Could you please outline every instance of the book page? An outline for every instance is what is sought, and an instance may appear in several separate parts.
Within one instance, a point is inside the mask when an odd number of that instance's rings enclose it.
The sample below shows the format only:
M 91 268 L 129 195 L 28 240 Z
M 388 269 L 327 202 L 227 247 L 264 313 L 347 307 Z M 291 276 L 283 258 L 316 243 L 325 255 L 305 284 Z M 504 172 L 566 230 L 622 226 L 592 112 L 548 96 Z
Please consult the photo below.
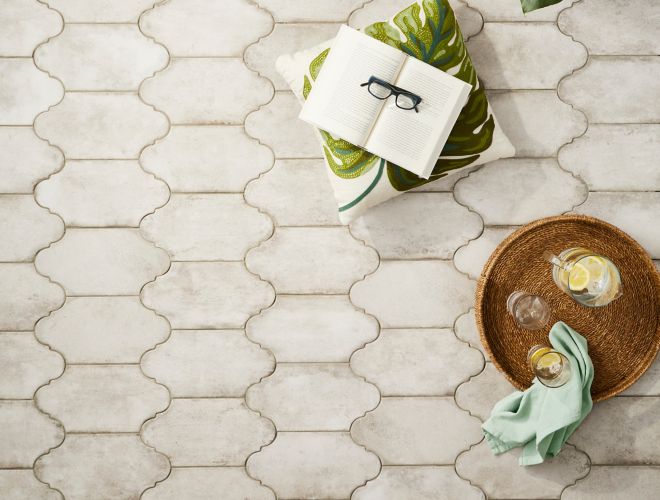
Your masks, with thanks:
M 363 146 L 384 103 L 370 94 L 367 88 L 359 86 L 373 75 L 388 81 L 394 81 L 406 58 L 402 52 L 346 26 L 342 26 L 309 96 L 299 117 L 334 135 L 359 146 Z
M 467 98 L 471 89 L 470 85 L 414 58 L 408 58 L 405 63 L 396 81 L 396 86 L 419 95 L 423 100 L 418 106 L 418 114 L 413 110 L 404 110 L 397 107 L 394 96 L 389 98 L 378 119 L 366 144 L 367 149 L 424 178 L 428 177 Z

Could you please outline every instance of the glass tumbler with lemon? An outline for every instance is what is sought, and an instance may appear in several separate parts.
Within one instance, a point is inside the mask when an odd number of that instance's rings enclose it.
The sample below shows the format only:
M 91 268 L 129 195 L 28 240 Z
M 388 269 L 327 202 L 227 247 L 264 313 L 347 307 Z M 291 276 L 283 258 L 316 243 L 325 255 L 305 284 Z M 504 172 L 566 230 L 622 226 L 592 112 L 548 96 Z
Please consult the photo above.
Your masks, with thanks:
M 549 252 L 544 252 L 544 257 L 553 264 L 553 278 L 558 287 L 579 303 L 589 307 L 601 307 L 610 303 L 622 295 L 622 287 L 620 274 L 618 269 L 612 261 L 585 248 L 577 247 L 564 250 L 557 257 Z
M 561 353 L 543 345 L 536 345 L 529 350 L 528 357 L 528 362 L 532 371 L 540 383 L 548 387 L 555 388 L 560 387 L 570 380 L 572 370 L 569 360 Z

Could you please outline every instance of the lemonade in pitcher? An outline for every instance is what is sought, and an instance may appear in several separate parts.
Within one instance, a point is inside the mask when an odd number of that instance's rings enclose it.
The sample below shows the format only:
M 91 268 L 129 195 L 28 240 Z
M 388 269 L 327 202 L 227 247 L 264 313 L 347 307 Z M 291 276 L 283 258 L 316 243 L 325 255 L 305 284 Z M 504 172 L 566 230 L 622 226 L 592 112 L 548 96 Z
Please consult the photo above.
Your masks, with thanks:
M 564 250 L 557 256 L 547 252 L 544 255 L 547 260 L 553 264 L 553 278 L 557 286 L 579 303 L 591 307 L 600 307 L 608 304 L 622 295 L 622 288 L 621 279 L 618 268 L 607 258 L 596 254 L 586 248 L 576 247 Z

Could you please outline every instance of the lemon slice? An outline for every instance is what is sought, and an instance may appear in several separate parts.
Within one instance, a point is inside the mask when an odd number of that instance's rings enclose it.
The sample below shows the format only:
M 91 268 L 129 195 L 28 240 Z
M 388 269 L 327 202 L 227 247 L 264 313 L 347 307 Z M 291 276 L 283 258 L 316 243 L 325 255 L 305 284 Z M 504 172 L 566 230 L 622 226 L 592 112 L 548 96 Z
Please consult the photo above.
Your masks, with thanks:
M 559 354 L 552 352 L 547 352 L 538 360 L 537 367 L 539 369 L 545 369 L 556 366 L 561 366 L 562 360 Z
M 536 366 L 538 360 L 545 354 L 549 353 L 552 349 L 548 347 L 541 347 L 534 351 L 529 361 L 532 366 Z
M 586 289 L 591 281 L 595 281 L 600 280 L 607 271 L 608 267 L 607 261 L 601 257 L 592 255 L 590 255 L 579 260 L 573 267 L 570 272 L 569 285 L 570 290 L 574 291 L 578 291 Z
M 577 291 L 584 290 L 587 286 L 591 278 L 591 274 L 589 269 L 580 261 L 573 266 L 570 272 L 569 277 L 568 283 L 570 291 Z

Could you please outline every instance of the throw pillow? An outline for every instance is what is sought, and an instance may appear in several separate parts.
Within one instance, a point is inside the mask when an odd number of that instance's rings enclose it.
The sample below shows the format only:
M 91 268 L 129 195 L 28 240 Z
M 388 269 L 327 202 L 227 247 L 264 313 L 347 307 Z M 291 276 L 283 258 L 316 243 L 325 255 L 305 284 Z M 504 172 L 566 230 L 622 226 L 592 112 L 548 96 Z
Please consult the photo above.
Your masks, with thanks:
M 406 170 L 324 131 L 318 131 L 329 176 L 338 206 L 340 220 L 346 224 L 371 207 L 409 190 L 466 168 L 514 155 L 514 148 L 497 123 L 468 54 L 452 9 L 447 0 L 418 0 L 386 22 L 375 23 L 363 29 L 364 33 L 392 46 L 472 85 L 472 91 L 453 128 L 429 179 L 423 179 Z M 279 57 L 276 64 L 278 71 L 287 81 L 295 95 L 302 101 L 309 95 L 332 44 L 331 39 L 313 48 Z

